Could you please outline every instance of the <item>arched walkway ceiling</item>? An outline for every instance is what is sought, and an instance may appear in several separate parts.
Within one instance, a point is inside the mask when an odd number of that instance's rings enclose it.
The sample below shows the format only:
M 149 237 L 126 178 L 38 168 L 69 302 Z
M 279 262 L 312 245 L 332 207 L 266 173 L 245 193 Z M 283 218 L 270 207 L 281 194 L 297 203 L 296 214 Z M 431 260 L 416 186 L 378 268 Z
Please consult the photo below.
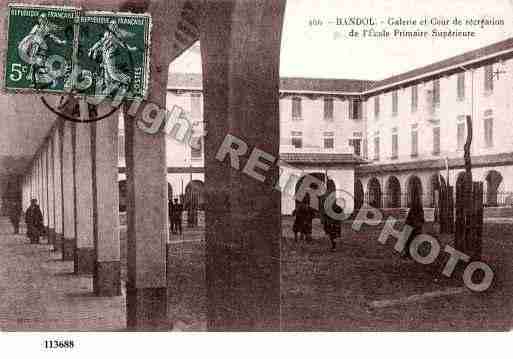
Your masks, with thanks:
M 2 111 L 0 118 L 0 179 L 13 175 L 22 174 L 28 165 L 56 121 L 56 117 L 40 101 L 40 95 L 7 93 L 0 91 L 0 107 Z M 200 12 L 199 1 L 191 1 L 185 3 L 182 15 L 182 19 L 178 26 L 175 36 L 175 48 L 177 56 L 192 46 L 199 38 L 199 16 Z M 96 0 L 84 2 L 80 1 L 62 1 L 55 0 L 50 5 L 57 5 L 80 6 L 98 10 L 109 10 L 130 9 L 132 3 L 138 3 L 134 1 L 106 0 Z M 5 59 L 7 44 L 5 36 L 0 42 L 0 57 Z M 1 13 L 7 14 L 7 1 L 1 0 L 0 5 Z M 5 29 L 7 16 L 0 16 L 0 27 Z M 41 0 L 23 0 L 24 4 L 42 4 Z M 57 96 L 45 95 L 49 103 L 57 102 Z M 4 74 L 4 64 L 1 60 L 0 73 Z

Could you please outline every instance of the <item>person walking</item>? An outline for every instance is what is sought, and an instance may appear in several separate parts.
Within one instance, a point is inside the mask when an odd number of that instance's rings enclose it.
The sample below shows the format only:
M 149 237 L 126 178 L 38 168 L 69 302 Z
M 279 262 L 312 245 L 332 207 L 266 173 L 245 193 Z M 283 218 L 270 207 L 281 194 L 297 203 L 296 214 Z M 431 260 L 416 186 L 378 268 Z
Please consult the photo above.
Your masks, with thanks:
M 331 251 L 336 251 L 336 239 L 341 237 L 341 220 L 337 218 L 334 218 L 323 211 L 322 217 L 322 221 L 324 230 L 330 241 L 331 245 Z M 342 208 L 335 204 L 333 209 L 334 213 L 338 214 L 342 214 Z
M 43 215 L 39 206 L 36 199 L 31 199 L 31 203 L 25 214 L 25 221 L 27 225 L 27 235 L 30 240 L 30 244 L 35 244 L 39 243 L 40 237 L 44 231 L 43 219 Z
M 303 235 L 304 231 L 303 230 L 305 218 L 305 204 L 301 202 L 299 202 L 297 206 L 293 211 L 292 215 L 294 216 L 294 220 L 292 229 L 294 234 L 294 239 L 297 243 L 298 239 L 303 239 Z
M 405 247 L 403 251 L 403 257 L 407 258 L 411 258 L 410 251 L 410 247 L 411 243 L 415 237 L 421 234 L 425 220 L 423 208 L 420 196 L 415 192 L 413 192 L 409 211 L 405 223 L 405 225 L 411 226 L 412 230 L 405 244 Z

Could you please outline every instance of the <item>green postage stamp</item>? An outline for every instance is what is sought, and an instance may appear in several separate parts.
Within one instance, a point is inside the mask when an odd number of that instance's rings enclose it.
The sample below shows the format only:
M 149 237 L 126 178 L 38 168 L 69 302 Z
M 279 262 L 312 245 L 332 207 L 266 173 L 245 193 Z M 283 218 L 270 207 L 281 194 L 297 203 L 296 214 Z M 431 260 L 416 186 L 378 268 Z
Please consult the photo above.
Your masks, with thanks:
M 88 11 L 82 12 L 80 8 L 66 7 L 10 4 L 8 14 L 8 44 L 5 62 L 5 89 L 15 91 L 40 91 L 56 93 L 73 93 L 88 97 L 100 97 L 123 96 L 128 99 L 146 99 L 150 73 L 149 67 L 151 40 L 151 16 L 147 14 L 140 14 Z

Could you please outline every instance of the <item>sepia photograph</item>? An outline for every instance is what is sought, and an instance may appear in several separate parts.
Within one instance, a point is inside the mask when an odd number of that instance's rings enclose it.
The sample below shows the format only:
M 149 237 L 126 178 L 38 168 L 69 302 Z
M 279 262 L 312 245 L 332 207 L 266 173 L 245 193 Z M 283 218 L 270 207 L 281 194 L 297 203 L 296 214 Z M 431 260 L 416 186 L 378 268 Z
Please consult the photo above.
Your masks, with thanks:
M 369 347 L 376 333 L 397 335 L 398 345 L 419 333 L 478 332 L 507 333 L 510 344 L 513 316 L 513 0 L 416 0 L 0 0 L 1 37 L 0 144 L 0 340 L 6 344 L 36 334 L 31 345 L 41 353 L 71 352 L 87 347 L 84 335 L 102 332 L 116 338 L 117 345 L 143 343 L 143 337 L 131 337 L 133 331 L 155 341 L 159 334 L 172 341 L 197 332 L 193 346 L 217 338 L 231 342 L 226 332 L 242 336 L 238 351 L 245 352 L 259 334 L 264 351 L 265 333 L 280 333 L 283 349 L 294 332 L 300 344 L 351 341 L 353 331 L 362 334 L 355 346 Z M 332 356 L 335 352 L 325 348 L 314 356 Z M 372 356 L 383 355 L 375 346 Z

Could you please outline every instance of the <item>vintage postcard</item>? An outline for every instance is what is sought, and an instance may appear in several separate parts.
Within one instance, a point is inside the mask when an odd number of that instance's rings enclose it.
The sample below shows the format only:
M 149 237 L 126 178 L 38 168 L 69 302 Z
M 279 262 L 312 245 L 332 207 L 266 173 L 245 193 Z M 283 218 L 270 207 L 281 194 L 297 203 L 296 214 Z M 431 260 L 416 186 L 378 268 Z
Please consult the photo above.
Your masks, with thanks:
M 0 84 L 0 330 L 12 357 L 22 348 L 47 353 L 97 351 L 103 355 L 147 355 L 150 349 L 186 356 L 288 357 L 439 356 L 440 352 L 468 357 L 491 355 L 485 339 L 499 336 L 479 334 L 439 345 L 433 342 L 432 332 L 501 332 L 510 337 L 513 324 L 513 1 L 505 0 L 383 0 L 186 0 L 27 1 L 23 4 L 0 0 L 4 83 Z M 355 337 L 350 332 L 374 332 Z M 182 332 L 203 333 L 190 338 Z

